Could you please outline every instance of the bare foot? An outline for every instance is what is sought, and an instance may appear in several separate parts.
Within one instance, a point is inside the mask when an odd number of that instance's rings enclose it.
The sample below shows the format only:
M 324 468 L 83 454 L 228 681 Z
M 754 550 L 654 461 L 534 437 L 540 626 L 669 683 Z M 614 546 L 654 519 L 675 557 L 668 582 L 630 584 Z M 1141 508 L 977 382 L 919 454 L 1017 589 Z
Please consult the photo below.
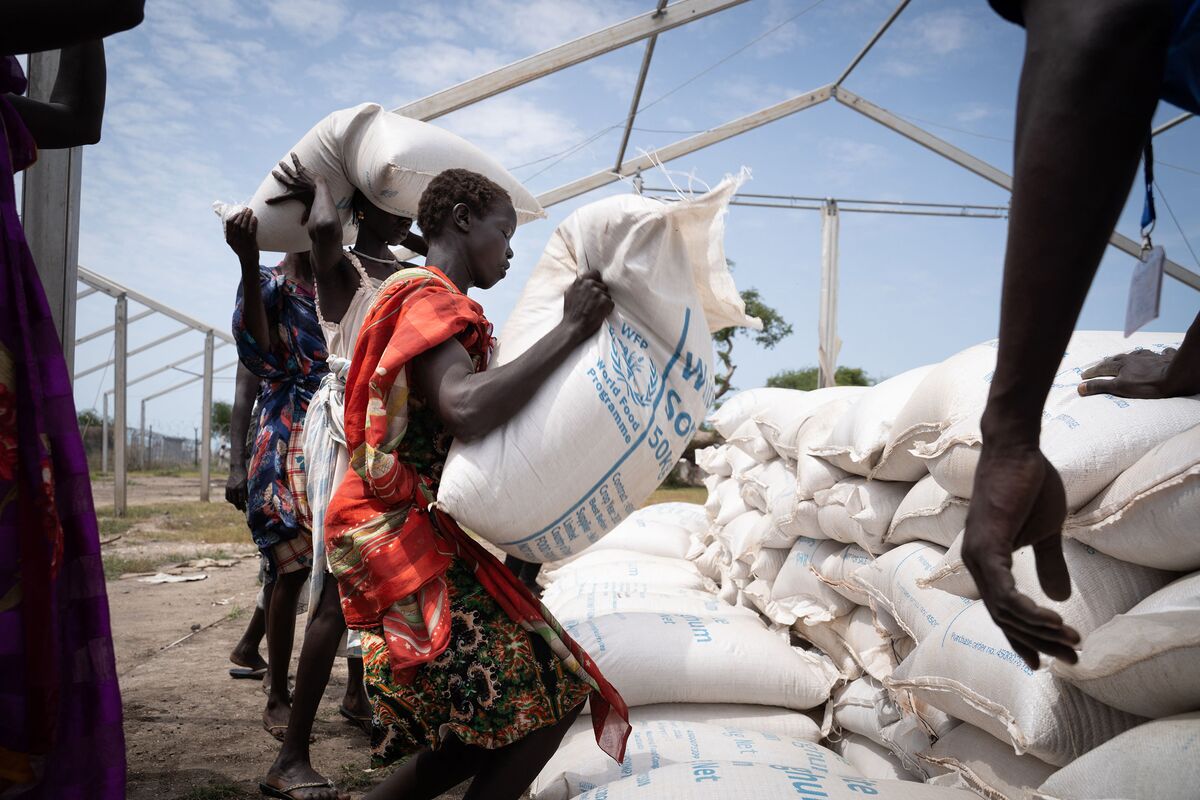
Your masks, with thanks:
M 349 795 L 337 791 L 334 787 L 328 784 L 325 778 L 315 771 L 308 762 L 283 763 L 278 758 L 272 766 L 263 782 L 267 785 L 279 790 L 300 784 L 327 783 L 324 787 L 312 787 L 297 789 L 289 793 L 296 800 L 345 800 Z
M 269 695 L 267 703 L 263 713 L 263 727 L 277 739 L 282 741 L 289 722 L 291 709 L 289 699 Z
M 262 657 L 257 649 L 253 649 L 240 642 L 231 653 L 228 659 L 235 665 L 254 670 L 265 669 L 268 665 L 266 660 Z

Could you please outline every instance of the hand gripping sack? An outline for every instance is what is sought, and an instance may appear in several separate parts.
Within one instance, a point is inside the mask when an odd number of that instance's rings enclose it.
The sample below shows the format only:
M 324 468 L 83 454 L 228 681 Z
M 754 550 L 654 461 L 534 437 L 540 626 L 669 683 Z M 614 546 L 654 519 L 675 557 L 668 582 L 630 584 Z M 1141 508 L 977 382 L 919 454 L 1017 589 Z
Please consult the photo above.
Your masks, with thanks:
M 562 319 L 564 293 L 577 276 L 591 268 L 602 273 L 616 306 L 606 323 L 556 370 L 517 417 L 477 441 L 453 443 L 442 477 L 437 501 L 455 519 L 487 541 L 524 560 L 542 562 L 572 555 L 601 537 L 642 504 L 676 464 L 704 416 L 714 393 L 711 331 L 738 325 L 753 326 L 729 273 L 723 252 L 724 212 L 741 179 L 729 178 L 700 198 L 668 203 L 634 195 L 616 195 L 578 209 L 556 229 L 501 335 L 496 364 L 512 361 L 555 327 Z
M 480 149 L 455 134 L 431 124 L 389 112 L 376 103 L 367 103 L 333 112 L 319 122 L 279 160 L 291 163 L 290 153 L 295 153 L 309 170 L 325 178 L 342 221 L 344 242 L 351 245 L 357 237 L 357 227 L 351 223 L 351 200 L 357 187 L 376 206 L 396 215 L 416 219 L 420 197 L 434 177 L 448 168 L 463 168 L 487 176 L 507 191 L 517 212 L 518 225 L 546 216 L 539 203 L 504 167 Z M 258 218 L 258 245 L 264 250 L 283 252 L 306 252 L 312 247 L 308 232 L 301 222 L 303 206 L 298 201 L 269 205 L 265 201 L 286 191 L 269 172 L 248 204 Z M 214 204 L 214 209 L 224 217 L 241 207 Z

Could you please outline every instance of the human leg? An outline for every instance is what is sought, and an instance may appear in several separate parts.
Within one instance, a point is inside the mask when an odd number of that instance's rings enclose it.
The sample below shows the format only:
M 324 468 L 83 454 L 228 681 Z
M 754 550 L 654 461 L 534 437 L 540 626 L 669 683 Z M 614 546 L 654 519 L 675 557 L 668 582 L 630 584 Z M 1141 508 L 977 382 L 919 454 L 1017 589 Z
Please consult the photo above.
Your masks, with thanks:
M 464 797 L 465 800 L 517 800 L 529 786 L 537 775 L 557 750 L 563 738 L 582 710 L 582 703 L 556 723 L 533 732 L 517 742 L 492 752 L 491 757 L 484 762 Z
M 492 759 L 494 752 L 475 746 L 465 745 L 455 737 L 449 736 L 436 751 L 426 747 L 413 755 L 396 769 L 387 779 L 365 796 L 363 800 L 431 800 L 475 775 Z
M 345 623 L 340 607 L 336 582 L 328 579 L 324 584 L 315 615 L 306 629 L 300 656 L 290 714 L 280 750 L 264 781 L 266 785 L 278 788 L 304 783 L 317 783 L 325 780 L 311 765 L 309 746 L 313 723 L 328 680 L 339 641 L 345 630 Z M 334 800 L 338 795 L 333 788 L 311 787 L 294 791 L 294 797 L 306 800 Z M 361 659 L 359 681 L 361 687 Z
M 274 735 L 281 737 L 288 724 L 291 706 L 288 683 L 288 676 L 294 638 L 296 609 L 300 591 L 309 570 L 302 569 L 278 575 L 273 587 L 267 621 L 268 654 L 270 667 L 270 681 L 267 704 L 263 715 L 264 727 Z

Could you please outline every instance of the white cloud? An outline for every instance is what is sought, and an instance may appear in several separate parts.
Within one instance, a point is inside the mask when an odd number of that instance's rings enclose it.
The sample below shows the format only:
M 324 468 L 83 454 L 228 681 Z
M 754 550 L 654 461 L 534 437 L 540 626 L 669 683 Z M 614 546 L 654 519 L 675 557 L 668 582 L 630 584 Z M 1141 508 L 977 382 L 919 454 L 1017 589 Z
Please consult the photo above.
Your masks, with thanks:
M 849 167 L 859 167 L 884 161 L 887 157 L 887 150 L 879 145 L 847 138 L 825 139 L 819 145 L 821 154 L 824 159 L 837 165 Z
M 506 166 L 511 168 L 529 161 L 568 149 L 587 136 L 570 118 L 539 103 L 516 97 L 507 97 L 498 102 L 485 102 L 460 110 L 440 121 L 448 129 L 471 141 Z
M 976 122 L 996 116 L 1000 113 L 1000 110 L 990 104 L 982 102 L 972 102 L 955 112 L 954 116 L 956 120 L 961 123 L 969 123 Z
M 752 51 L 758 58 L 770 58 L 796 49 L 809 41 L 808 34 L 801 28 L 804 18 L 792 21 L 784 22 L 801 10 L 797 3 L 786 0 L 769 0 L 767 4 L 767 13 L 762 23 L 763 32 L 782 26 L 754 46 Z
M 622 2 L 597 3 L 586 0 L 526 0 L 516 3 L 506 0 L 475 0 L 458 8 L 458 18 L 480 32 L 484 32 L 527 54 L 559 45 L 649 10 L 645 5 Z
M 976 41 L 976 27 L 968 15 L 960 9 L 948 9 L 929 12 L 906 19 L 902 17 L 895 29 L 886 40 L 889 56 L 881 65 L 885 73 L 902 78 L 909 78 L 946 68 L 946 58 L 966 50 Z
M 926 13 L 916 18 L 914 28 L 918 35 L 918 39 L 914 46 L 938 56 L 943 56 L 964 49 L 972 39 L 972 26 L 969 18 L 963 11 L 956 9 Z
M 783 101 L 801 94 L 800 90 L 778 84 L 765 82 L 749 75 L 717 81 L 712 88 L 713 97 L 722 101 L 719 105 L 720 115 L 722 119 L 751 112 Z
M 637 67 L 600 63 L 589 63 L 586 67 L 587 74 L 597 83 L 609 92 L 629 100 L 636 86 L 638 71 Z
M 391 68 L 397 79 L 418 89 L 420 93 L 414 93 L 410 99 L 417 99 L 421 95 L 448 87 L 500 67 L 511 61 L 502 52 L 486 47 L 469 47 L 447 42 L 430 42 L 416 45 L 406 45 L 394 50 L 391 59 Z
M 347 8 L 343 0 L 267 0 L 267 9 L 271 19 L 288 31 L 309 42 L 322 43 L 328 42 L 339 34 L 348 14 Z

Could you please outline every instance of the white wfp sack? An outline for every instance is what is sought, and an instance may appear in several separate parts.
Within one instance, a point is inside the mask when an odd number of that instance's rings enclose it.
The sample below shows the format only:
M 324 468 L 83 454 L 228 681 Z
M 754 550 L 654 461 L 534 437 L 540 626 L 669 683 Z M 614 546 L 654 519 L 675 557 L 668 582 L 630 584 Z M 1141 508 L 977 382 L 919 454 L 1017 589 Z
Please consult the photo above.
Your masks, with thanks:
M 623 550 L 643 553 L 648 555 L 680 559 L 685 558 L 691 546 L 693 534 L 687 529 L 663 519 L 651 517 L 637 512 L 623 521 L 601 540 L 585 549 L 580 557 L 607 550 Z
M 727 569 L 728 565 L 725 561 L 722 545 L 719 541 L 713 541 L 706 546 L 703 553 L 693 561 L 701 574 L 715 581 L 719 581 L 722 569 Z
M 665 502 L 644 506 L 632 515 L 650 522 L 668 522 L 684 528 L 694 534 L 704 534 L 710 525 L 702 505 L 694 503 L 678 502 Z
M 771 387 L 762 387 L 737 393 L 723 403 L 709 416 L 708 421 L 723 438 L 730 439 L 738 428 L 762 409 L 772 406 L 787 408 L 793 403 L 795 390 Z
M 838 671 L 843 681 L 853 681 L 863 674 L 863 668 L 847 643 L 845 637 L 851 614 L 828 621 L 811 623 L 806 620 L 797 620 L 791 627 L 792 632 L 801 639 L 810 643 L 829 657 Z
M 1156 718 L 1200 709 L 1200 572 L 1160 589 L 1125 613 L 1091 631 L 1083 641 L 1078 663 L 1073 665 L 1057 661 L 1052 666 L 1053 672 L 1093 697 L 1116 708 L 1142 716 Z
M 535 198 L 501 165 L 469 142 L 446 130 L 418 120 L 391 113 L 374 103 L 366 103 L 331 113 L 315 125 L 301 140 L 279 159 L 291 164 L 290 153 L 295 153 L 305 167 L 325 179 L 342 221 L 345 243 L 352 243 L 357 236 L 357 228 L 351 224 L 351 200 L 357 187 L 375 205 L 393 214 L 416 219 L 421 195 L 435 176 L 449 168 L 464 168 L 492 179 L 508 192 L 517 212 L 518 225 L 546 216 Z M 258 220 L 258 244 L 264 250 L 284 252 L 307 252 L 311 247 L 309 236 L 301 221 L 303 204 L 295 202 L 267 205 L 266 199 L 285 193 L 285 187 L 268 173 L 249 204 Z M 224 209 L 226 215 L 241 206 L 229 206 Z
M 753 468 L 742 473 L 739 479 L 741 486 L 741 496 L 747 507 L 761 513 L 766 513 L 767 509 L 764 493 L 765 485 L 759 481 L 758 477 L 767 464 L 759 463 Z
M 710 475 L 715 475 L 724 477 L 732 474 L 732 468 L 726 456 L 728 445 L 716 445 L 695 450 L 695 460 L 698 467 Z
M 798 620 L 804 620 L 810 623 L 825 622 L 852 613 L 856 604 L 820 580 L 812 565 L 844 549 L 838 542 L 799 537 L 793 545 L 771 589 L 767 616 L 777 623 L 791 624 Z
M 734 519 L 719 532 L 718 540 L 725 544 L 734 562 L 744 561 L 747 571 L 743 577 L 748 576 L 748 566 L 757 554 L 770 530 L 771 526 L 770 518 L 757 511 L 749 510 Z
M 1200 518 L 1200 425 L 1175 436 L 1154 448 L 1122 473 L 1085 508 L 1066 520 L 1063 534 L 1123 561 L 1177 571 L 1200 570 L 1200 540 L 1195 521 Z
M 822 445 L 811 448 L 811 453 L 822 457 L 852 474 L 869 477 L 880 467 L 879 460 L 887 443 L 893 420 L 923 378 L 934 367 L 926 366 L 910 370 L 880 383 L 859 395 L 855 404 L 842 418 Z
M 1043 593 L 1037 575 L 1035 558 L 1031 546 L 1014 551 L 1012 572 L 1017 589 L 1038 604 L 1052 609 L 1059 613 L 1067 623 L 1084 635 L 1129 609 L 1176 578 L 1177 574 L 1119 561 L 1072 540 L 1062 540 L 1064 558 L 1071 576 L 1071 595 L 1066 601 L 1053 601 Z M 967 597 L 979 597 L 973 580 L 961 560 L 961 537 L 946 553 L 943 560 L 927 578 L 920 582 L 925 586 L 944 591 L 965 589 Z M 956 557 L 958 561 L 952 564 L 950 559 Z
M 934 480 L 933 476 L 927 475 L 914 485 L 898 506 L 883 543 L 894 546 L 914 541 L 926 541 L 947 548 L 964 528 L 969 504 L 968 500 L 952 496 Z
M 1157 444 L 1200 423 L 1200 399 L 1133 400 L 1106 395 L 1079 397 L 1077 389 L 1081 372 L 1100 358 L 1140 347 L 1155 350 L 1177 345 L 1181 335 L 1172 333 L 1136 334 L 1127 341 L 1119 334 L 1105 333 L 1074 337 L 1044 406 L 1041 439 L 1042 451 L 1061 474 L 1067 494 L 1068 511 L 1080 509 L 1125 470 Z M 979 409 L 945 429 L 936 441 L 915 446 L 916 454 L 929 462 L 929 471 L 946 490 L 959 497 L 970 498 L 980 449 Z
M 1000 629 L 992 622 L 983 604 L 979 601 L 954 618 L 945 627 L 943 635 L 926 637 L 883 683 L 894 691 L 909 691 L 913 697 L 1013 745 L 1018 753 L 1029 753 L 1050 764 L 1062 766 L 1119 733 L 1140 723 L 1142 719 L 1100 703 L 1044 669 L 1032 672 L 1011 648 Z
M 760 622 L 729 616 L 641 613 L 607 615 L 566 625 L 569 633 L 622 695 L 629 707 L 670 702 L 701 702 L 758 704 L 805 710 L 823 703 L 839 676 L 827 658 L 789 646 L 785 637 L 766 629 Z M 754 680 L 747 680 L 746 665 L 753 665 Z
M 1154 798 L 1158 800 L 1195 800 L 1200 786 L 1200 711 L 1150 722 L 1119 735 L 1050 776 L 1033 796 L 1042 800 L 1094 800 L 1098 798 Z
M 1023 797 L 1040 786 L 1056 769 L 1030 755 L 1016 755 L 1010 745 L 971 725 L 962 724 L 956 727 L 918 756 L 930 772 L 937 775 L 928 781 L 934 785 L 969 789 L 989 800 L 1006 800 Z
M 716 502 L 718 510 L 713 520 L 714 524 L 719 527 L 725 526 L 749 510 L 741 496 L 740 483 L 736 478 L 730 478 L 723 481 L 717 488 L 715 493 L 717 498 Z
M 836 386 L 808 391 L 796 391 L 796 399 L 790 404 L 769 404 L 752 416 L 758 425 L 761 433 L 781 457 L 793 463 L 799 455 L 797 441 L 801 428 L 818 412 L 834 401 L 842 401 L 848 406 L 852 400 L 868 388 L 856 386 Z
M 767 706 L 709 703 L 669 703 L 649 705 L 630 709 L 630 721 L 663 719 L 689 723 L 697 723 L 747 729 L 783 738 L 815 741 L 820 738 L 819 726 L 809 712 Z M 590 728 L 591 719 L 579 719 L 573 727 Z
M 856 582 L 851 581 L 851 576 L 858 570 L 870 564 L 874 557 L 857 545 L 851 545 L 841 548 L 832 545 L 820 561 L 814 561 L 812 567 L 822 582 L 833 588 L 836 592 L 857 605 L 869 606 L 869 597 Z
M 598 590 L 589 586 L 577 594 L 560 594 L 545 605 L 558 620 L 588 620 L 608 614 L 618 613 L 623 614 L 643 612 L 739 617 L 759 622 L 757 613 L 749 608 L 731 605 L 710 594 L 704 594 L 697 591 L 672 592 L 667 588 L 658 593 L 643 593 L 635 595 L 626 595 Z
M 973 794 L 959 790 L 898 781 L 869 779 L 858 774 L 858 769 L 833 752 L 817 745 L 809 745 L 810 751 L 781 764 L 767 764 L 739 761 L 691 761 L 674 764 L 644 773 L 636 774 L 580 794 L 576 800 L 773 800 L 787 798 L 805 798 L 811 800 L 861 800 L 865 795 L 884 800 L 978 800 Z
M 597 748 L 594 733 L 589 726 L 570 732 L 530 787 L 533 800 L 567 800 L 585 791 L 600 787 L 634 774 L 644 773 L 673 764 L 703 759 L 765 763 L 785 763 L 796 756 L 798 746 L 815 744 L 820 738 L 820 732 L 813 722 L 810 739 L 790 739 L 743 728 L 649 717 L 632 708 L 630 721 L 633 729 L 628 741 L 624 760 L 619 765 Z
M 729 438 L 729 444 L 748 455 L 758 462 L 766 462 L 777 457 L 777 453 L 767 440 L 762 435 L 758 426 L 753 419 L 746 419 Z
M 724 211 L 742 179 L 729 178 L 700 198 L 668 203 L 628 194 L 606 198 L 577 210 L 557 227 L 502 332 L 495 363 L 511 362 L 561 322 L 564 292 L 579 274 L 590 268 L 601 272 L 616 305 L 606 324 L 562 364 L 518 416 L 484 437 L 471 442 L 455 441 L 447 458 L 438 495 L 439 504 L 467 528 L 511 555 L 538 562 L 565 557 L 593 543 L 641 505 L 674 467 L 711 402 L 713 391 L 711 330 L 760 323 L 746 316 L 723 255 Z
M 713 583 L 701 575 L 692 563 L 680 560 L 670 563 L 646 564 L 640 554 L 633 554 L 630 560 L 581 566 L 554 577 L 544 593 L 544 598 L 558 597 L 561 593 L 578 594 L 586 587 L 627 595 L 634 595 L 647 592 L 689 590 L 712 592 Z
M 818 491 L 830 488 L 851 474 L 826 460 L 810 454 L 812 448 L 823 445 L 836 425 L 854 407 L 859 395 L 855 394 L 848 397 L 837 398 L 819 407 L 799 428 L 796 437 L 796 500 L 811 500 Z
M 836 751 L 866 777 L 878 780 L 901 781 L 917 781 L 916 777 L 905 768 L 899 758 L 883 746 L 861 735 L 851 733 L 845 735 L 836 745 Z
M 917 642 L 923 641 L 927 636 L 939 634 L 951 619 L 974 601 L 931 588 L 922 588 L 918 582 L 931 573 L 945 552 L 942 548 L 922 542 L 912 542 L 901 546 L 877 558 L 874 563 L 857 571 L 852 578 L 871 598 L 871 606 L 881 627 L 890 630 L 895 624 L 906 635 Z
M 818 506 L 818 520 L 822 533 L 832 539 L 849 544 L 856 544 L 871 553 L 878 554 L 889 548 L 883 542 L 897 509 L 911 488 L 911 484 L 872 480 L 852 475 L 829 489 L 816 493 L 814 499 Z

